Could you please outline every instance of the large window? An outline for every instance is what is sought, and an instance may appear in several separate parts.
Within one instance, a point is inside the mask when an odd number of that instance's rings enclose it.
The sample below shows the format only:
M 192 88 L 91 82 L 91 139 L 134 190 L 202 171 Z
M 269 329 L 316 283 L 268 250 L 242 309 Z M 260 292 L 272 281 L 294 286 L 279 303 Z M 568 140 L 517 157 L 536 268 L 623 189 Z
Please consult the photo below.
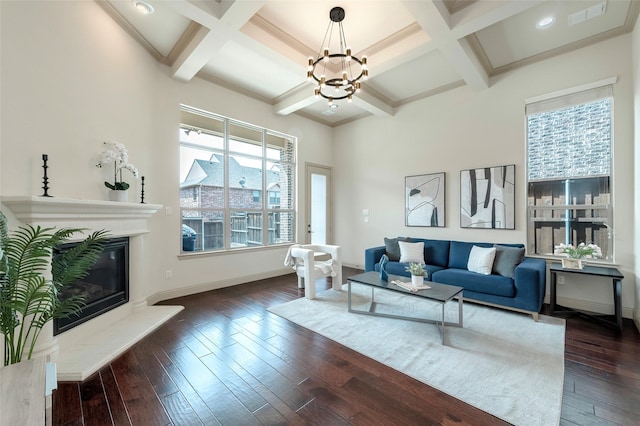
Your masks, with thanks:
M 180 143 L 180 202 L 182 219 L 183 251 L 217 251 L 245 247 L 259 247 L 294 242 L 295 213 L 294 208 L 295 138 L 282 134 L 188 107 L 181 106 Z
M 612 136 L 612 87 L 608 85 L 527 104 L 527 166 L 528 188 L 528 250 L 529 254 L 553 255 L 555 246 L 561 243 L 567 244 L 594 243 L 600 247 L 605 260 L 613 260 L 613 218 L 611 190 Z

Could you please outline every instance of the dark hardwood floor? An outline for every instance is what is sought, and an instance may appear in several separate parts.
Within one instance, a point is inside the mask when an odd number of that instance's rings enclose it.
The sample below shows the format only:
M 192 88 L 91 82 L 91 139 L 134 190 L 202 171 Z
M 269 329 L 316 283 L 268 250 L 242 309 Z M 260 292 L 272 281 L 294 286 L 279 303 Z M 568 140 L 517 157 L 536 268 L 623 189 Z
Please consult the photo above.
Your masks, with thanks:
M 268 312 L 265 308 L 304 296 L 297 288 L 295 276 L 290 275 L 170 300 L 162 304 L 182 304 L 186 309 L 85 382 L 60 382 L 53 396 L 53 425 L 257 425 L 261 424 L 322 425 L 500 425 L 504 422 L 340 345 Z M 640 425 L 640 337 L 632 322 L 627 320 L 621 334 L 578 317 L 567 318 L 564 390 L 561 425 Z M 346 267 L 344 277 L 361 272 Z

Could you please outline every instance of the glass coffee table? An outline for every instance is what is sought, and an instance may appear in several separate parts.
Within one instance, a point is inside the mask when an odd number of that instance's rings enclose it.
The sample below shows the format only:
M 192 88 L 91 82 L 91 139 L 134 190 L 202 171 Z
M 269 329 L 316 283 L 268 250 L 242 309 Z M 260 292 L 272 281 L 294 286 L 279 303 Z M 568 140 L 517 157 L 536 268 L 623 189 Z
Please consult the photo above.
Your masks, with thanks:
M 392 283 L 392 281 L 397 280 L 405 282 L 410 282 L 410 278 L 401 276 L 393 275 L 388 275 L 388 281 L 381 280 L 378 272 L 372 271 L 352 276 L 347 279 L 348 283 L 348 311 L 354 313 L 400 319 L 436 324 L 440 325 L 442 337 L 442 344 L 445 345 L 445 326 L 463 327 L 463 288 L 461 287 L 425 281 L 425 283 L 432 288 L 423 290 L 411 291 Z M 402 293 L 408 296 L 421 298 L 430 300 L 440 304 L 442 306 L 440 319 L 435 319 L 421 318 L 380 312 L 376 312 L 376 304 L 374 294 L 375 289 L 380 289 Z M 353 309 L 352 305 L 352 283 L 362 284 L 371 288 L 371 301 L 368 310 Z M 445 321 L 445 304 L 453 299 L 457 299 L 458 303 L 458 322 L 449 322 Z

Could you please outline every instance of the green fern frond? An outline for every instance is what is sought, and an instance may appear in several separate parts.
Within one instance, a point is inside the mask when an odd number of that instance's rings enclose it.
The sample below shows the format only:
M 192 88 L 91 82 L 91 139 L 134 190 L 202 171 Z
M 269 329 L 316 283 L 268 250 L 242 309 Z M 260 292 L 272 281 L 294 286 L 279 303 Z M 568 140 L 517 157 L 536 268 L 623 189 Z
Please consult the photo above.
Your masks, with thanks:
M 107 235 L 106 231 L 102 230 L 93 233 L 87 237 L 71 249 L 54 256 L 52 264 L 52 274 L 55 287 L 62 287 L 73 283 L 82 278 L 86 277 L 89 269 L 98 259 L 104 248 L 105 239 Z
M 97 231 L 85 238 L 75 247 L 60 255 L 53 256 L 54 249 L 68 241 L 75 234 L 85 230 L 77 228 L 60 229 L 24 226 L 12 233 L 8 234 L 6 217 L 0 211 L 0 332 L 4 337 L 4 365 L 20 362 L 24 353 L 30 358 L 37 339 L 42 329 L 47 322 L 55 318 L 61 318 L 78 313 L 84 305 L 84 300 L 77 296 L 61 302 L 59 296 L 61 289 L 87 275 L 87 271 L 96 261 L 102 252 L 104 243 L 108 235 L 106 231 Z

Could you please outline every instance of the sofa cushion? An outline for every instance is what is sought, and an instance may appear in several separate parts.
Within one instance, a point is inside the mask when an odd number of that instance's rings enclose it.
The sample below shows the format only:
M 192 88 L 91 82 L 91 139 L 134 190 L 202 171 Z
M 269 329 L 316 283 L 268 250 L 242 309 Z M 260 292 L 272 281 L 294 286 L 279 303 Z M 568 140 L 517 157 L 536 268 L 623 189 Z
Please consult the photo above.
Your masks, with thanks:
M 474 245 L 485 248 L 493 247 L 493 244 L 487 243 L 459 242 L 461 241 L 450 241 L 450 247 L 449 262 L 448 267 L 453 268 L 463 269 L 467 269 L 468 262 L 469 258 L 469 254 L 471 250 Z
M 463 287 L 466 290 L 480 293 L 506 297 L 515 297 L 515 287 L 513 279 L 497 275 L 484 275 L 472 272 L 467 270 L 454 268 L 449 268 L 440 271 L 434 272 L 431 281 L 435 282 Z
M 390 261 L 398 261 L 401 255 L 399 246 L 398 241 L 410 241 L 410 239 L 401 237 L 393 238 L 386 238 L 385 236 L 384 241 L 386 254 Z
M 491 274 L 493 266 L 496 251 L 496 247 L 484 248 L 474 245 L 470 251 L 467 267 L 467 270 L 485 275 Z
M 422 240 L 413 240 L 416 241 L 424 241 L 424 260 L 427 265 L 434 265 L 444 267 L 448 267 L 449 253 L 449 240 L 433 240 L 426 239 Z
M 402 241 L 398 241 L 399 246 L 401 255 L 399 261 L 402 263 L 407 263 L 411 262 L 418 263 L 424 263 L 424 242 L 420 242 L 412 243 Z
M 505 245 L 495 245 L 496 250 L 492 273 L 511 278 L 514 276 L 515 267 L 523 260 L 525 252 L 524 248 L 504 246 Z

